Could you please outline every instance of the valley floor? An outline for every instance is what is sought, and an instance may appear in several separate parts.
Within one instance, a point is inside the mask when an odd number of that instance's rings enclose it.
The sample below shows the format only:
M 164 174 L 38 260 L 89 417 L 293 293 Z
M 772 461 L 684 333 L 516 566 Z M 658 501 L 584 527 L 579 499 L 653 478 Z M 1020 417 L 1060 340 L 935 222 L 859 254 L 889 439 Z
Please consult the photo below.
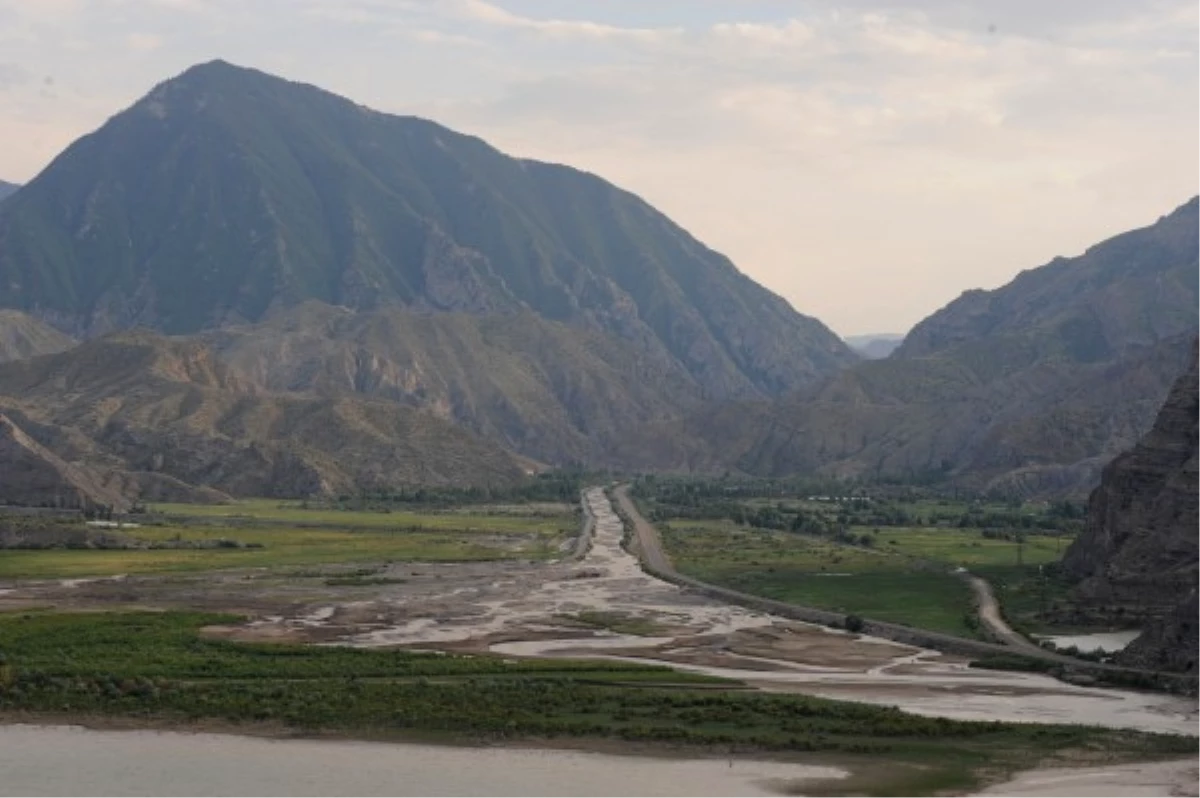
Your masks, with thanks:
M 10 580 L 0 584 L 0 611 L 51 607 L 62 610 L 131 609 L 152 608 L 231 613 L 249 617 L 248 622 L 212 622 L 203 632 L 209 640 L 338 644 L 380 652 L 397 648 L 500 655 L 518 662 L 534 657 L 670 665 L 690 679 L 725 677 L 768 692 L 817 696 L 902 708 L 918 715 L 968 720 L 1087 724 L 1110 729 L 1195 735 L 1197 701 L 1168 695 L 1079 687 L 1034 674 L 969 669 L 965 661 L 930 651 L 792 621 L 715 601 L 648 576 L 622 546 L 623 528 L 604 492 L 593 488 L 585 496 L 590 536 L 579 541 L 576 558 L 565 547 L 559 560 L 449 563 L 374 563 L 365 579 L 361 562 L 296 570 L 263 568 L 199 573 L 147 574 L 59 580 Z

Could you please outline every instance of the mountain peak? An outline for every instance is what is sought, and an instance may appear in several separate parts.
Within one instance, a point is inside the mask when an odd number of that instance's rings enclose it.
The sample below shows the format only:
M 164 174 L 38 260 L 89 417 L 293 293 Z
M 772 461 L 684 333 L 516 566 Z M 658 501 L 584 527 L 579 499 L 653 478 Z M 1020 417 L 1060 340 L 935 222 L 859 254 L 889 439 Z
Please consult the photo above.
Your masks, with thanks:
M 477 139 L 411 118 L 372 112 L 323 90 L 215 59 L 160 84 L 130 109 L 66 150 L 40 177 L 0 207 L 0 283 L 10 288 L 2 300 L 85 336 L 140 325 L 169 333 L 185 333 L 257 320 L 310 299 L 363 311 L 391 305 L 476 314 L 524 312 L 635 342 L 650 358 L 667 358 L 689 372 L 706 398 L 775 395 L 815 381 L 857 358 L 824 324 L 801 315 L 641 200 L 592 175 L 568 168 L 509 158 Z

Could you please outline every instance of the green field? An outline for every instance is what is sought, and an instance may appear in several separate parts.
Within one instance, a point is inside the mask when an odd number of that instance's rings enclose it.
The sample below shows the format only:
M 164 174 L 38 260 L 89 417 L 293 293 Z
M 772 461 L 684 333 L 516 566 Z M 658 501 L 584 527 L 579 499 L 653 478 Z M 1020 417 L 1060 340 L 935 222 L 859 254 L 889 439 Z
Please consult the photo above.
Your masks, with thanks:
M 186 613 L 24 613 L 0 613 L 0 715 L 28 720 L 117 716 L 145 725 L 220 722 L 272 727 L 282 733 L 338 733 L 376 738 L 429 739 L 466 742 L 566 738 L 611 739 L 722 751 L 772 751 L 785 755 L 807 752 L 834 757 L 857 772 L 849 782 L 821 785 L 821 794 L 926 794 L 974 789 L 983 774 L 994 776 L 1084 751 L 1100 761 L 1194 755 L 1195 739 L 1075 726 L 962 722 L 907 714 L 893 708 L 736 689 L 729 682 L 639 664 L 559 660 L 509 660 L 499 657 L 425 654 L 405 651 L 230 643 L 197 636 L 203 625 L 237 622 L 235 617 Z
M 473 561 L 507 559 L 548 559 L 559 555 L 561 545 L 578 530 L 578 520 L 564 505 L 559 513 L 521 515 L 511 512 L 385 513 L 304 509 L 271 501 L 254 501 L 228 505 L 173 505 L 165 523 L 108 531 L 133 541 L 163 546 L 184 544 L 210 545 L 204 548 L 101 549 L 65 548 L 0 551 L 0 579 L 43 579 L 240 568 L 399 561 Z M 231 541 L 230 547 L 216 547 L 218 541 Z
M 1083 524 L 1083 506 L 1066 500 L 1053 503 L 938 494 L 909 486 L 786 483 L 767 480 L 644 477 L 633 488 L 644 514 L 661 528 L 671 527 L 663 539 L 679 570 L 705 580 L 779 600 L 965 636 L 980 637 L 972 592 L 957 570 L 966 569 L 994 582 L 1001 605 L 1020 627 L 1031 630 L 1043 627 L 1058 605 L 1067 605 L 1067 586 L 1046 580 L 1041 567 L 1057 562 Z
M 852 527 L 851 532 L 858 534 L 871 534 L 879 550 L 971 569 L 982 566 L 1016 566 L 1019 558 L 1024 565 L 1033 566 L 1058 561 L 1069 540 L 1048 536 L 1028 536 L 1021 545 L 1012 540 L 985 537 L 978 529 L 885 527 L 876 532 L 866 527 Z
M 532 506 L 498 505 L 423 512 L 376 510 L 348 510 L 305 507 L 302 502 L 271 499 L 247 499 L 225 504 L 153 504 L 148 509 L 152 515 L 164 515 L 169 518 L 225 520 L 234 523 L 241 519 L 354 529 L 367 528 L 402 528 L 416 526 L 429 529 L 480 529 L 519 532 L 556 529 L 564 522 L 572 523 L 575 508 L 571 505 L 541 504 Z
M 783 601 L 966 636 L 978 636 L 972 619 L 973 605 L 970 589 L 964 580 L 948 572 L 950 567 L 893 551 L 902 547 L 884 545 L 869 549 L 789 533 L 743 528 L 724 522 L 687 522 L 659 526 L 663 542 L 678 571 L 702 580 Z M 919 550 L 931 548 L 931 541 L 914 540 L 908 548 Z
M 984 537 L 980 530 L 947 528 L 851 528 L 851 534 L 871 537 L 871 546 L 853 546 L 802 534 L 757 529 L 717 520 L 691 520 L 659 525 L 665 547 L 680 571 L 709 582 L 783 601 L 969 637 L 979 637 L 970 587 L 951 571 L 960 566 L 983 573 L 1036 573 L 1036 565 L 1057 561 L 1063 542 L 1047 536 L 1029 536 L 1021 547 L 1022 568 L 1017 568 L 1018 542 Z

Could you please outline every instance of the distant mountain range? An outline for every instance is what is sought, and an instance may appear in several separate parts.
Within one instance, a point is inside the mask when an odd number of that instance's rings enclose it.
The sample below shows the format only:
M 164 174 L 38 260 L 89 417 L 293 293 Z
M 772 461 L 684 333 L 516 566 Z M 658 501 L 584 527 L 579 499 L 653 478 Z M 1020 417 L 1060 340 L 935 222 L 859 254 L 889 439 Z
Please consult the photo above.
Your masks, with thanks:
M 971 291 L 918 325 L 890 358 L 853 365 L 816 387 L 776 401 L 721 404 L 684 419 L 645 427 L 623 439 L 614 459 L 642 469 L 737 470 L 765 476 L 817 472 L 844 476 L 956 483 L 970 488 L 1025 495 L 1084 494 L 1096 483 L 1101 466 L 1147 431 L 1175 376 L 1185 367 L 1197 325 L 1197 201 L 1193 199 L 1154 225 L 1112 238 L 1081 255 L 1023 273 L 1011 283 L 994 291 Z
M 904 339 L 904 334 L 882 333 L 852 336 L 847 336 L 844 340 L 853 350 L 865 359 L 881 359 L 889 356 L 900 344 Z

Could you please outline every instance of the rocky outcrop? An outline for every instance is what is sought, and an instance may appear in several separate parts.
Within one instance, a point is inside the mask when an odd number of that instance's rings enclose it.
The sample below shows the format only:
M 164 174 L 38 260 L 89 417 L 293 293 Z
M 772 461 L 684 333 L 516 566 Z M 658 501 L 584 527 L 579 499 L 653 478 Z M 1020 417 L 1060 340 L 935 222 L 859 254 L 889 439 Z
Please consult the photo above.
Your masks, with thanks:
M 1083 609 L 1097 617 L 1149 623 L 1147 632 L 1126 655 L 1134 661 L 1171 663 L 1195 668 L 1198 498 L 1198 380 L 1195 348 L 1190 368 L 1175 383 L 1150 432 L 1132 450 L 1118 457 L 1104 469 L 1100 486 L 1090 496 L 1086 528 L 1065 554 L 1062 566 L 1068 575 L 1080 581 L 1074 592 Z M 1175 650 L 1190 639 L 1186 652 Z
M 47 324 L 19 311 L 11 310 L 0 310 L 0 362 L 14 360 L 65 351 L 75 345 L 74 339 L 60 332 Z
M 1189 596 L 1165 617 L 1150 624 L 1139 637 L 1118 655 L 1120 662 L 1131 667 L 1146 669 L 1196 673 L 1200 639 L 1199 631 L 1200 604 L 1196 590 L 1192 590 Z
M 72 508 L 85 508 L 100 505 L 109 505 L 123 509 L 127 503 L 121 493 L 106 486 L 100 476 L 88 468 L 68 463 L 40 445 L 5 415 L 0 414 L 0 503 L 33 506 Z
M 342 494 L 415 485 L 435 486 L 506 485 L 521 480 L 531 467 L 527 460 L 427 412 L 384 400 L 348 396 L 316 397 L 263 391 L 220 362 L 201 343 L 141 332 L 116 334 L 81 345 L 67 352 L 0 364 L 0 411 L 7 420 L 0 437 L 0 501 L 29 505 L 79 506 L 122 496 L 130 500 L 220 500 L 233 496 L 301 497 L 318 494 Z

